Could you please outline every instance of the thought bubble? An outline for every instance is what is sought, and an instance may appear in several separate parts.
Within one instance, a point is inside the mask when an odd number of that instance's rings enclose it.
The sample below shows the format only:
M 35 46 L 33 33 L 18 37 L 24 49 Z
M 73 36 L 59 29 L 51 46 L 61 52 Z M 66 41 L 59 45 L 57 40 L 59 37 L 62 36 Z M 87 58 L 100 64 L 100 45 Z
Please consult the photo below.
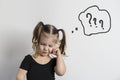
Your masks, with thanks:
M 104 9 L 98 9 L 100 8 L 96 5 L 95 5 L 88 7 L 88 8 L 79 14 L 78 18 L 81 23 L 83 27 L 83 31 L 86 36 L 90 36 L 95 34 L 106 33 L 110 31 L 111 27 L 111 17 L 108 11 Z

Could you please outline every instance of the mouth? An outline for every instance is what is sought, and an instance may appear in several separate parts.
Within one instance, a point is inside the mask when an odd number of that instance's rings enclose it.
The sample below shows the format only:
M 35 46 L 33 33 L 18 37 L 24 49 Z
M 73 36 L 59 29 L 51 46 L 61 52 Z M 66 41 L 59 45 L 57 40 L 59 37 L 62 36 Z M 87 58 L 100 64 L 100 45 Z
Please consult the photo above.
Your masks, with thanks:
M 43 54 L 48 54 L 48 52 L 43 52 Z

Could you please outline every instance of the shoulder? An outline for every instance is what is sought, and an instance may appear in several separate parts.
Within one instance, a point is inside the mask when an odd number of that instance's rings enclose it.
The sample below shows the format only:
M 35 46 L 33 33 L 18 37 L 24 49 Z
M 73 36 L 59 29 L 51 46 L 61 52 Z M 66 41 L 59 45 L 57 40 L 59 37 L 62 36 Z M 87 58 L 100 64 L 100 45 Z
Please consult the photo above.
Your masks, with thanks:
M 23 60 L 20 66 L 21 69 L 29 70 L 29 69 L 31 62 L 31 55 L 26 55 Z
M 27 62 L 30 61 L 32 56 L 30 54 L 26 54 L 28 55 L 25 55 L 23 61 L 26 61 L 24 62 L 28 61 Z
M 56 61 L 56 57 L 52 58 L 51 57 L 51 61 Z
M 25 57 L 32 57 L 30 56 L 32 55 L 29 54 L 25 55 Z
M 24 58 L 26 59 L 30 59 L 32 56 L 29 54 L 27 54 L 27 56 L 26 54 Z
M 56 61 L 56 58 L 52 58 L 53 61 Z
M 54 66 L 56 65 L 56 58 L 52 58 L 52 60 L 51 61 Z

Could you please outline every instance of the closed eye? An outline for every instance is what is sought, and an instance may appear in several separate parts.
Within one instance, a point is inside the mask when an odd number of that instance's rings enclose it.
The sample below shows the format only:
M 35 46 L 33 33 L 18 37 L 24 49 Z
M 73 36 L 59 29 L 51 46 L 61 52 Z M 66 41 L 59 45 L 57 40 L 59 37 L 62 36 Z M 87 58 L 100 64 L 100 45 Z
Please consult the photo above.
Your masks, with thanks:
M 41 42 L 40 45 L 46 45 L 46 44 Z
M 49 45 L 49 47 L 53 47 L 53 45 Z

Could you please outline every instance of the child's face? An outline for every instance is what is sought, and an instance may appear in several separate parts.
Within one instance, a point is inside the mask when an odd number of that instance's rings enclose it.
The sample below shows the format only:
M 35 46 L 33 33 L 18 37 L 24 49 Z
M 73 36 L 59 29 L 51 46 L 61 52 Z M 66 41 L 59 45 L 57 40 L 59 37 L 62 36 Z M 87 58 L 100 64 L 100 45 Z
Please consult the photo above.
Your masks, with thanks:
M 52 54 L 53 48 L 57 47 L 54 45 L 56 45 L 55 41 L 57 40 L 57 36 L 53 36 L 47 37 L 43 35 L 41 35 L 40 43 L 39 48 L 40 46 L 39 50 L 40 48 L 40 55 L 43 56 L 48 56 L 51 52 Z

